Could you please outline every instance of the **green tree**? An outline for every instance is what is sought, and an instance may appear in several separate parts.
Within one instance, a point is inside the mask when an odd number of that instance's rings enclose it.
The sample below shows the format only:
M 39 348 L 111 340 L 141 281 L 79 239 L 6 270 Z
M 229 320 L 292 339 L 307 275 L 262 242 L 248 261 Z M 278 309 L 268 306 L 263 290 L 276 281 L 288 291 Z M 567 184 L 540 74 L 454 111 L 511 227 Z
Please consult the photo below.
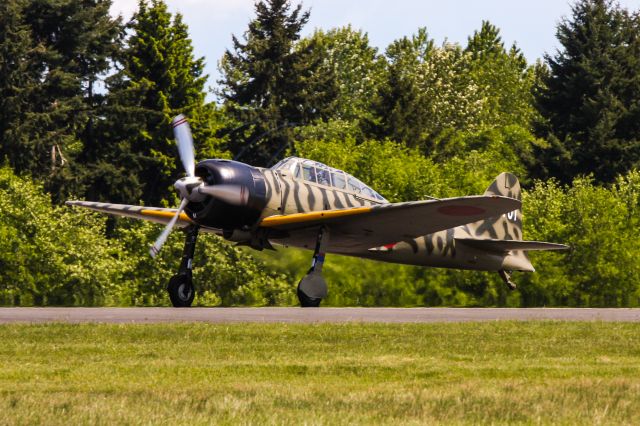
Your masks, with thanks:
M 627 171 L 640 161 L 640 63 L 640 21 L 637 15 L 632 15 L 611 0 L 582 0 L 573 5 L 571 17 L 562 21 L 557 28 L 557 37 L 562 47 L 556 55 L 545 57 L 551 71 L 546 81 L 546 88 L 538 98 L 540 111 L 547 121 L 549 138 L 559 140 L 568 156 L 560 150 L 548 159 L 551 163 L 546 166 L 550 174 L 568 183 L 574 175 L 593 173 L 598 182 L 611 182 L 619 174 Z
M 41 184 L 34 183 L 28 178 L 18 178 L 9 167 L 1 167 L 0 172 L 0 304 L 11 305 L 96 305 L 117 303 L 117 294 L 125 284 L 123 277 L 129 270 L 126 257 L 122 257 L 122 245 L 116 241 L 108 241 L 103 237 L 105 218 L 89 212 L 73 211 L 66 207 L 52 206 L 51 197 L 44 192 Z
M 537 182 L 532 190 L 524 193 L 524 232 L 527 239 L 566 242 L 572 249 L 564 253 L 532 253 L 531 258 L 539 273 L 523 275 L 520 288 L 522 306 L 554 305 L 559 306 L 608 306 L 615 307 L 638 306 L 640 299 L 640 264 L 636 261 L 640 248 L 637 237 L 640 187 L 640 173 L 632 171 L 625 177 L 619 177 L 610 189 L 595 185 L 589 179 L 581 178 L 575 180 L 571 186 L 563 187 L 553 180 L 546 183 Z
M 471 54 L 470 71 L 473 80 L 481 92 L 485 100 L 483 104 L 483 121 L 486 127 L 497 127 L 511 125 L 518 125 L 525 129 L 531 130 L 537 112 L 534 105 L 533 90 L 535 79 L 535 68 L 529 67 L 524 56 L 515 44 L 507 51 L 504 46 L 499 29 L 487 21 L 483 21 L 481 29 L 477 31 L 469 38 L 465 51 Z
M 92 131 L 103 96 L 97 93 L 96 86 L 110 68 L 110 60 L 118 46 L 117 39 L 121 25 L 109 15 L 110 0 L 26 0 L 18 3 L 12 0 L 5 4 L 7 14 L 2 16 L 13 21 L 7 22 L 6 33 L 11 40 L 13 52 L 7 51 L 3 59 L 14 68 L 5 77 L 15 79 L 17 98 L 9 93 L 9 103 L 19 99 L 13 119 L 5 124 L 9 129 L 3 136 L 3 149 L 13 167 L 20 172 L 27 172 L 44 181 L 57 200 L 63 199 L 67 193 L 79 191 L 78 168 L 75 161 L 85 142 L 95 137 Z M 13 109 L 14 104 L 6 104 L 5 108 Z
M 301 3 L 292 9 L 290 0 L 263 0 L 255 4 L 256 18 L 251 21 L 242 41 L 233 35 L 233 50 L 227 50 L 220 63 L 220 70 L 222 74 L 220 94 L 227 112 L 235 121 L 236 130 L 230 133 L 230 148 L 240 160 L 261 166 L 271 163 L 286 149 L 291 147 L 293 126 L 305 125 L 317 119 L 329 117 L 336 93 L 334 80 L 331 73 L 317 72 L 323 60 L 321 49 L 313 39 L 297 47 L 302 27 L 309 21 L 309 11 L 303 11 Z
M 202 233 L 198 240 L 194 263 L 194 279 L 197 295 L 194 303 L 200 306 L 256 306 L 277 305 L 286 306 L 296 304 L 295 283 L 269 269 L 260 261 L 254 258 L 255 251 L 239 248 L 217 236 Z M 127 285 L 120 288 L 115 298 L 120 304 L 142 306 L 170 305 L 165 287 L 169 278 L 175 274 L 182 255 L 184 240 L 183 232 L 172 232 L 160 255 L 152 259 L 148 253 L 148 247 L 157 237 L 160 227 L 152 223 L 133 220 L 119 221 L 113 235 L 124 246 L 123 255 L 130 263 L 122 282 Z
M 8 0 L 0 4 L 0 160 L 8 160 L 10 164 L 15 165 L 19 162 L 25 160 L 20 154 L 20 147 L 14 132 L 14 127 L 18 125 L 24 114 L 29 108 L 29 91 L 33 89 L 36 84 L 37 76 L 33 71 L 31 64 L 31 50 L 33 45 L 30 28 L 24 23 L 24 10 L 26 1 L 20 0 Z
M 334 107 L 332 118 L 345 121 L 371 119 L 372 111 L 372 102 L 382 83 L 385 69 L 385 61 L 376 48 L 370 45 L 368 35 L 360 30 L 355 30 L 349 25 L 345 27 L 337 28 L 326 31 L 319 29 L 310 36 L 302 40 L 299 46 L 305 49 L 309 44 L 317 46 L 322 56 L 322 61 L 319 65 L 317 72 L 321 74 L 333 76 L 337 89 L 337 96 Z
M 50 196 L 45 193 L 41 184 L 34 183 L 28 178 L 18 178 L 8 166 L 0 167 L 0 305 L 74 305 L 81 306 L 120 305 L 167 305 L 166 282 L 174 273 L 181 255 L 184 241 L 180 232 L 173 232 L 160 258 L 152 259 L 148 254 L 148 247 L 158 234 L 159 226 L 151 223 L 129 220 L 120 221 L 113 232 L 115 238 L 104 238 L 107 220 L 104 216 L 84 210 L 52 205 Z M 262 263 L 255 260 L 252 255 L 214 236 L 204 235 L 199 240 L 194 274 L 198 293 L 197 304 L 210 306 L 253 305 L 293 305 L 295 298 L 295 286 L 277 274 L 266 271 Z
M 376 107 L 379 125 L 378 136 L 385 137 L 402 142 L 411 147 L 418 147 L 424 152 L 431 152 L 435 139 L 452 132 L 463 130 L 472 131 L 478 129 L 482 123 L 482 112 L 484 100 L 481 92 L 468 73 L 471 54 L 464 52 L 460 46 L 446 43 L 439 47 L 428 36 L 426 29 L 421 28 L 416 35 L 394 41 L 386 50 L 388 61 L 387 83 L 383 85 Z
M 216 153 L 218 144 L 215 135 L 217 125 L 216 106 L 206 103 L 204 87 L 207 77 L 204 73 L 204 58 L 194 58 L 187 27 L 180 14 L 172 16 L 163 0 L 142 1 L 127 28 L 131 33 L 119 61 L 122 69 L 108 80 L 109 93 L 100 130 L 103 137 L 95 146 L 91 146 L 85 154 L 90 171 L 88 195 L 94 199 L 108 198 L 112 200 L 134 202 L 141 200 L 148 204 L 173 203 L 172 183 L 183 173 L 178 159 L 170 123 L 175 114 L 182 113 L 189 118 L 199 152 Z

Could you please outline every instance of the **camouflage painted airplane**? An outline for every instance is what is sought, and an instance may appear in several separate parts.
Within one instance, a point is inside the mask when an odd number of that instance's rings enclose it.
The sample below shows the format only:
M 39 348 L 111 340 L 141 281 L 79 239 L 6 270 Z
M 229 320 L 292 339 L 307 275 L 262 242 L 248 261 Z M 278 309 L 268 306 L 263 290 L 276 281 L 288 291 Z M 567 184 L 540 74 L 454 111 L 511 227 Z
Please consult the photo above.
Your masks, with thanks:
M 191 305 L 195 294 L 192 278 L 192 263 L 198 231 L 215 233 L 230 241 L 260 250 L 273 248 L 272 244 L 297 247 L 314 250 L 312 266 L 298 285 L 297 293 L 302 307 L 318 306 L 327 293 L 327 286 L 322 274 L 325 252 L 402 264 L 498 272 L 508 287 L 516 288 L 510 277 L 511 271 L 535 271 L 526 254 L 530 250 L 556 250 L 568 248 L 564 245 L 543 242 L 523 241 L 520 187 L 516 177 L 508 173 L 500 174 L 483 195 L 398 203 L 390 203 L 376 192 L 349 174 L 317 162 L 295 157 L 285 158 L 270 169 L 254 167 L 239 162 L 219 159 L 205 160 L 195 164 L 192 138 L 188 123 L 182 115 L 172 121 L 180 156 L 187 175 L 174 183 L 182 201 L 177 209 L 148 207 L 79 201 L 67 201 L 69 205 L 80 206 L 106 213 L 163 223 L 167 225 L 149 251 L 155 258 L 174 226 L 186 229 L 186 240 L 179 272 L 169 280 L 168 291 L 173 307 L 187 307 Z

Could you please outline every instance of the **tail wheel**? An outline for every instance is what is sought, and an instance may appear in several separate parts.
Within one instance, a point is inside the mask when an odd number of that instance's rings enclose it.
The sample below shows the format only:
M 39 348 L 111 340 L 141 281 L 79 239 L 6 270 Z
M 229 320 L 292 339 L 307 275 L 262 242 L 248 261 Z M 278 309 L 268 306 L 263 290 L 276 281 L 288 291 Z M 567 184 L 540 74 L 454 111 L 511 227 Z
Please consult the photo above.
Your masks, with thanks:
M 195 289 L 193 285 L 191 277 L 187 274 L 179 274 L 173 276 L 170 280 L 167 288 L 171 302 L 174 307 L 189 307 L 191 306 L 195 296 Z

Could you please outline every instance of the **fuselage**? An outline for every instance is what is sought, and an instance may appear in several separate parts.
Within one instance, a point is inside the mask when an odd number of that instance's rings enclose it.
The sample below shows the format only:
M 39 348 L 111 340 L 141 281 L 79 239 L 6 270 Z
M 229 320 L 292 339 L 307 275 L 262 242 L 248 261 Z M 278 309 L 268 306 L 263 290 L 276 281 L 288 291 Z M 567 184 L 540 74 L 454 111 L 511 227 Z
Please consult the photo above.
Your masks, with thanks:
M 473 238 L 489 238 L 493 236 L 485 229 L 479 229 L 481 224 L 469 224 L 406 241 L 400 241 L 381 247 L 375 247 L 365 253 L 359 252 L 355 253 L 330 247 L 327 252 L 365 258 L 380 261 L 413 265 L 474 270 L 529 270 L 530 266 L 528 261 L 522 262 L 522 253 L 513 254 L 491 253 L 456 243 L 456 239 Z M 305 179 L 304 173 L 296 173 L 296 166 L 269 169 L 261 169 L 269 185 L 274 188 L 274 195 L 264 216 L 275 214 L 288 214 L 386 204 L 385 200 L 374 191 L 365 189 L 366 193 L 357 190 L 355 186 L 336 187 L 328 180 L 321 183 Z M 283 238 L 273 241 L 278 244 L 295 246 L 309 249 L 308 244 Z
M 388 203 L 382 196 L 352 176 L 341 171 L 316 162 L 299 158 L 287 158 L 271 168 L 256 168 L 244 165 L 251 170 L 232 172 L 231 166 L 240 168 L 239 163 L 217 160 L 230 169 L 218 172 L 213 180 L 223 180 L 231 175 L 246 174 L 240 178 L 256 192 L 252 197 L 255 215 L 231 208 L 227 210 L 216 208 L 224 229 L 224 236 L 232 241 L 243 242 L 256 230 L 255 225 L 265 218 L 271 216 L 381 205 Z M 500 233 L 507 218 L 496 218 L 495 225 L 488 230 L 485 222 L 466 225 L 408 240 L 399 236 L 398 240 L 382 247 L 372 247 L 366 251 L 352 251 L 343 247 L 332 247 L 330 242 L 327 252 L 388 262 L 412 265 L 475 270 L 531 270 L 529 261 L 521 252 L 509 253 L 489 252 L 457 243 L 456 238 L 491 238 Z M 294 238 L 285 234 L 266 234 L 249 245 L 260 249 L 256 244 L 266 240 L 274 244 L 309 249 L 313 249 L 313 244 L 307 239 Z M 202 214 L 195 211 L 191 214 L 195 221 L 202 220 Z M 240 221 L 238 215 L 243 215 L 244 222 Z M 217 223 L 203 223 L 215 227 Z M 515 220 L 520 220 L 519 213 Z

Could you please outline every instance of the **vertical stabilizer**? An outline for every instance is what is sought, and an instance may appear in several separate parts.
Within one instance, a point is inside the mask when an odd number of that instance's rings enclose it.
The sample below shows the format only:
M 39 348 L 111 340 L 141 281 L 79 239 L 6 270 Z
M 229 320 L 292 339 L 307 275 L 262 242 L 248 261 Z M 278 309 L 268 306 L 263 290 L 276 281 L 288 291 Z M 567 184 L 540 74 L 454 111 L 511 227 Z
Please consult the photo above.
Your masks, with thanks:
M 491 218 L 477 222 L 472 227 L 473 238 L 482 239 L 507 240 L 522 240 L 522 211 L 519 209 L 504 214 L 498 217 Z M 485 192 L 485 195 L 496 195 L 508 197 L 521 200 L 521 190 L 519 182 L 516 176 L 510 173 L 501 173 L 494 181 Z

